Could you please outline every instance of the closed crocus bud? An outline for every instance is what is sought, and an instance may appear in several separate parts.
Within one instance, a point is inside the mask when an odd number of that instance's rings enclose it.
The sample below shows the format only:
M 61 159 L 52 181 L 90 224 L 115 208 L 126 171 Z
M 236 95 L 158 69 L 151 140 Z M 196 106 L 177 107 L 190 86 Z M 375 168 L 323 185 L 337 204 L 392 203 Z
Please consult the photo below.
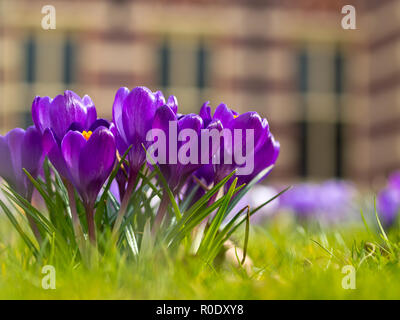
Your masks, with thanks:
M 157 135 L 162 134 L 165 141 L 165 148 L 158 148 L 158 164 L 163 174 L 166 178 L 172 190 L 178 191 L 189 178 L 191 174 L 201 167 L 203 162 L 210 163 L 214 153 L 218 150 L 212 143 L 212 138 L 206 134 L 203 138 L 201 133 L 214 131 L 219 134 L 222 127 L 221 123 L 218 121 L 209 122 L 207 126 L 199 115 L 193 114 L 178 116 L 173 109 L 166 105 L 164 105 L 157 110 L 153 123 L 153 134 Z M 162 144 L 158 146 L 162 147 Z
M 14 189 L 28 200 L 31 200 L 33 186 L 23 170 L 26 169 L 35 179 L 38 174 L 40 169 L 43 157 L 42 141 L 41 133 L 33 126 L 25 130 L 18 128 L 12 130 L 4 136 L 0 136 L 0 176 Z
M 204 122 L 220 121 L 224 131 L 220 146 L 218 164 L 213 164 L 214 172 L 214 179 L 216 183 L 221 180 L 235 169 L 237 169 L 238 184 L 248 183 L 264 169 L 274 164 L 278 158 L 280 147 L 279 143 L 275 140 L 269 129 L 268 121 L 264 118 L 261 118 L 259 114 L 255 112 L 248 112 L 239 114 L 222 103 L 217 107 L 213 116 L 211 118 L 211 110 L 207 102 L 202 107 L 199 113 Z
M 113 106 L 113 121 L 115 128 L 114 132 L 116 139 L 117 148 L 120 154 L 124 154 L 129 147 L 131 147 L 128 157 L 130 165 L 130 170 L 132 175 L 136 175 L 146 160 L 146 155 L 142 145 L 146 147 L 150 144 L 146 139 L 147 134 L 152 128 L 153 120 L 156 113 L 157 109 L 165 105 L 168 106 L 175 114 L 177 111 L 177 100 L 173 95 L 166 101 L 163 95 L 160 91 L 154 92 L 145 87 L 137 87 L 131 90 L 123 87 L 117 91 Z
M 113 126 L 112 131 L 115 137 L 117 150 L 121 156 L 130 148 L 127 158 L 129 162 L 129 168 L 125 168 L 128 175 L 125 191 L 123 188 L 125 184 L 121 175 L 119 179 L 120 191 L 123 196 L 121 201 L 121 205 L 113 230 L 114 235 L 117 233 L 120 227 L 128 205 L 130 197 L 134 189 L 138 173 L 141 168 L 146 161 L 146 153 L 143 148 L 143 146 L 147 149 L 150 143 L 147 138 L 150 130 L 152 129 L 154 118 L 158 109 L 164 106 L 168 108 L 172 113 L 176 114 L 178 105 L 175 97 L 171 96 L 166 100 L 161 91 L 153 92 L 149 89 L 145 87 L 136 87 L 130 91 L 127 87 L 121 87 L 116 93 L 113 105 Z

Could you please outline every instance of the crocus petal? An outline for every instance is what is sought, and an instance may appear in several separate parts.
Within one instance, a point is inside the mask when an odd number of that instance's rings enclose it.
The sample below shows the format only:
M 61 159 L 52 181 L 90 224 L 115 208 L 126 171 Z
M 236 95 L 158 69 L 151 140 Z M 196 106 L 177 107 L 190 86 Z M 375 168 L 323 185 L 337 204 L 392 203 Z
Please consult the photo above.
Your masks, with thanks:
M 222 103 L 216 109 L 214 114 L 213 119 L 216 119 L 220 120 L 224 127 L 228 127 L 229 123 L 234 119 L 234 113 L 228 108 L 226 104 Z
M 36 177 L 43 155 L 42 136 L 38 130 L 32 126 L 26 130 L 22 144 L 21 154 L 22 162 L 22 168 L 24 168 L 34 177 Z
M 214 182 L 215 174 L 214 169 L 212 164 L 205 164 L 195 171 L 194 175 L 200 179 L 200 180 L 204 180 L 206 183 L 206 185 L 209 185 Z
M 89 132 L 90 131 L 94 132 L 97 128 L 102 126 L 108 128 L 110 127 L 110 122 L 104 119 L 100 119 L 102 118 L 95 120 L 89 128 Z
M 73 122 L 80 123 L 84 128 L 86 124 L 87 112 L 83 104 L 81 99 L 76 94 L 71 91 L 65 91 L 64 95 L 59 95 L 55 97 L 51 104 L 50 111 L 50 115 L 51 127 L 56 137 L 61 140 L 69 127 Z
M 178 102 L 176 97 L 172 95 L 168 98 L 168 99 L 167 103 L 165 104 L 173 110 L 176 115 L 178 108 Z
M 195 114 L 189 114 L 185 116 L 178 121 L 178 125 L 179 131 L 184 129 L 188 129 L 189 128 L 195 130 L 198 134 L 200 131 L 200 130 L 203 126 L 203 121 L 201 117 Z
M 161 130 L 165 133 L 166 137 L 166 143 L 165 150 L 166 154 L 163 156 L 167 164 L 158 164 L 162 173 L 167 180 L 169 181 L 174 172 L 172 171 L 176 169 L 176 164 L 169 164 L 169 150 L 170 146 L 169 141 L 169 121 L 176 121 L 176 115 L 172 109 L 166 105 L 164 105 L 157 109 L 154 118 L 152 128 L 155 129 Z M 162 157 L 161 153 L 158 157 Z M 157 151 L 162 153 L 162 150 Z
M 253 130 L 254 144 L 254 150 L 251 151 L 254 152 L 256 148 L 256 144 L 261 142 L 257 142 L 260 140 L 263 142 L 267 133 L 264 129 L 261 117 L 255 112 L 247 112 L 240 115 L 232 121 L 228 127 L 231 130 L 233 143 L 231 145 L 227 145 L 228 152 L 233 153 L 232 147 L 237 147 L 238 143 L 235 139 L 234 133 L 236 129 L 241 131 L 242 139 L 242 150 L 246 150 L 246 130 Z
M 43 135 L 43 148 L 45 153 L 60 175 L 66 178 L 71 179 L 71 177 L 68 168 L 62 155 L 61 150 L 57 142 L 53 132 L 51 129 L 47 128 Z
M 210 137 L 209 144 L 209 152 L 210 158 L 208 163 L 211 163 L 212 158 L 220 149 L 220 144 L 221 142 L 219 138 L 216 142 L 211 140 L 213 139 L 211 138 Z M 216 130 L 219 132 L 221 132 L 223 128 L 222 123 L 218 120 L 213 120 L 207 125 L 206 129 L 212 132 Z
M 85 128 L 90 128 L 97 118 L 97 112 L 94 104 L 90 96 L 86 95 L 82 98 L 82 101 L 83 103 L 86 108 L 87 115 L 86 118 Z
M 85 128 L 82 124 L 75 122 L 73 122 L 69 127 L 67 131 L 67 132 L 70 131 L 77 131 L 81 132 L 85 130 Z
M 118 131 L 115 125 L 111 124 L 110 128 L 109 130 L 111 131 L 115 138 L 116 146 L 118 151 L 121 156 L 125 153 L 128 148 L 129 147 L 125 141 L 121 136 Z
M 201 117 L 197 115 L 193 114 L 189 114 L 182 118 L 178 122 L 178 126 L 179 132 L 185 129 L 190 129 L 194 130 L 197 134 L 197 141 L 189 140 L 190 142 L 190 150 L 193 150 L 197 145 L 197 163 L 191 163 L 184 165 L 179 164 L 179 158 L 178 161 L 178 173 L 186 174 L 191 173 L 201 166 L 201 146 L 200 131 L 203 126 L 203 121 Z M 186 141 L 178 143 L 178 149 L 181 145 L 186 143 Z
M 169 122 L 172 121 L 176 121 L 177 119 L 176 115 L 173 110 L 169 107 L 165 105 L 157 109 L 155 113 L 152 125 L 153 130 L 154 129 L 159 129 L 163 130 L 168 136 L 169 128 Z
M 13 165 L 14 171 L 15 176 L 17 181 L 22 181 L 23 174 L 24 174 L 22 170 L 22 164 L 21 151 L 24 138 L 25 132 L 23 129 L 19 128 L 14 128 L 16 129 L 11 130 L 5 137 L 10 149 L 11 159 Z
M 164 96 L 163 94 L 160 90 L 155 92 L 154 91 L 154 95 L 156 99 L 156 107 L 160 107 L 166 104 L 166 101 Z
M 4 178 L 7 182 L 14 185 L 16 182 L 15 183 L 15 178 L 14 171 L 12 163 L 10 151 L 6 138 L 2 136 L 0 136 L 0 176 Z
M 81 151 L 86 144 L 86 140 L 80 132 L 74 131 L 69 131 L 65 136 L 63 140 L 61 145 L 61 149 L 62 155 L 66 164 L 68 168 L 72 179 L 75 186 L 79 186 L 79 158 Z
M 120 133 L 123 139 L 126 139 L 123 128 L 122 117 L 123 107 L 123 103 L 125 99 L 128 95 L 129 93 L 129 89 L 125 87 L 120 87 L 116 93 L 114 101 L 112 110 L 113 116 L 113 121 L 117 129 Z
M 204 122 L 204 126 L 207 127 L 212 120 L 211 109 L 210 104 L 209 106 L 209 101 L 206 101 L 202 106 L 200 110 L 199 115 L 203 120 Z
M 165 105 L 159 108 L 158 108 L 155 114 L 152 126 L 153 129 L 157 129 L 161 130 L 165 133 L 166 137 L 166 148 L 167 153 L 166 158 L 168 163 L 169 155 L 169 122 L 172 121 L 177 121 L 176 115 L 173 110 L 169 107 Z
M 274 164 L 277 160 L 280 150 L 280 146 L 279 142 L 275 140 L 272 134 L 269 134 L 269 136 L 266 140 L 263 146 L 258 149 L 254 157 L 254 168 L 253 173 L 248 175 L 244 175 L 238 176 L 238 180 L 239 184 L 248 183 L 254 178 L 263 170 Z M 263 180 L 269 173 L 260 178 L 258 182 Z
M 114 137 L 112 133 L 107 128 L 99 127 L 93 133 L 81 151 L 79 158 L 79 171 L 80 185 L 84 192 L 82 196 L 89 204 L 94 204 L 99 191 L 111 172 L 115 162 L 116 154 L 116 149 Z
M 152 122 L 156 109 L 156 101 L 155 97 L 151 91 L 144 87 L 135 87 L 129 94 L 124 101 L 122 118 L 124 131 L 128 142 L 130 143 L 139 138 L 144 141 L 147 133 L 151 128 Z
M 50 105 L 52 101 L 53 100 L 48 97 L 47 96 L 43 97 L 36 96 L 32 104 L 32 118 L 33 122 L 38 130 L 42 133 L 43 133 L 46 128 L 51 126 L 50 125 L 50 117 L 49 115 Z

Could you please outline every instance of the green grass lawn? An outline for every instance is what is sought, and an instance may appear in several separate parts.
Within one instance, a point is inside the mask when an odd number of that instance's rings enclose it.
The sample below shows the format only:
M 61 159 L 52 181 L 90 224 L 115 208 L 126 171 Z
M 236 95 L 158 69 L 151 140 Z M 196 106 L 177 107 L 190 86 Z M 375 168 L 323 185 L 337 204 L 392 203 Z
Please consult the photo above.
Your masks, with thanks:
M 204 264 L 199 258 L 180 252 L 171 257 L 166 250 L 158 250 L 136 262 L 128 256 L 113 256 L 102 258 L 97 266 L 87 269 L 80 265 L 56 265 L 56 290 L 44 290 L 41 285 L 42 279 L 45 275 L 41 273 L 43 265 L 48 264 L 45 260 L 38 262 L 34 259 L 6 218 L 0 217 L 0 299 L 7 299 L 400 299 L 399 236 L 398 230 L 392 230 L 387 234 L 389 241 L 384 240 L 377 229 L 367 230 L 363 224 L 351 225 L 324 229 L 308 225 L 301 225 L 288 218 L 275 219 L 264 225 L 251 227 L 248 248 L 248 255 L 253 261 L 252 272 L 249 276 L 243 269 L 236 267 L 221 256 L 218 263 L 213 266 Z M 341 268 L 346 265 L 353 265 L 356 270 L 356 289 L 342 289 L 342 280 L 344 275 Z M 244 237 L 242 229 L 236 236 L 234 240 L 238 246 L 242 246 Z

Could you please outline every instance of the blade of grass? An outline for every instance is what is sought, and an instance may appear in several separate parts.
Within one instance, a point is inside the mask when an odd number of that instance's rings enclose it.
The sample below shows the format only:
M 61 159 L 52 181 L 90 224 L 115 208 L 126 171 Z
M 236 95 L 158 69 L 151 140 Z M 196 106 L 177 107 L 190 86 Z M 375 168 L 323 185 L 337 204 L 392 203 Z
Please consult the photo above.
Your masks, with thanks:
M 181 219 L 182 215 L 179 208 L 174 196 L 168 184 L 159 167 L 155 162 L 154 160 L 148 152 L 144 145 L 142 143 L 142 146 L 146 154 L 148 159 L 149 159 L 151 164 L 157 173 L 158 176 L 161 181 L 162 185 L 170 200 L 173 208 L 176 219 L 179 220 Z

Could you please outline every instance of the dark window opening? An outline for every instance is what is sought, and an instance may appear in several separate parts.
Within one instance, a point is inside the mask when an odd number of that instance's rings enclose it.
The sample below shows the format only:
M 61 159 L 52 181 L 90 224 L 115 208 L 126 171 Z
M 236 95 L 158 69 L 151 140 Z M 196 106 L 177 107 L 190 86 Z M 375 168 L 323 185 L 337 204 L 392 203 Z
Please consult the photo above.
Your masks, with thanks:
M 36 47 L 36 43 L 34 38 L 31 34 L 26 42 L 25 46 L 26 60 L 25 58 L 26 64 L 26 74 L 25 78 L 28 83 L 32 83 L 34 82 L 36 77 L 35 73 Z
M 307 164 L 307 155 L 308 151 L 307 142 L 307 107 L 304 95 L 307 93 L 308 87 L 308 56 L 305 50 L 299 53 L 298 60 L 299 71 L 298 74 L 299 78 L 298 79 L 299 87 L 300 91 L 303 96 L 301 97 L 302 101 L 301 106 L 302 110 L 301 115 L 299 126 L 299 152 L 300 150 L 299 159 L 299 172 L 301 177 L 306 177 L 308 173 Z
M 70 37 L 68 36 L 65 41 L 63 50 L 64 54 L 64 64 L 63 81 L 67 86 L 71 84 L 74 80 L 74 45 Z
M 203 42 L 200 42 L 197 52 L 197 86 L 199 89 L 203 89 L 206 87 L 207 69 L 207 56 L 208 54 Z
M 344 59 L 342 54 L 338 48 L 335 53 L 334 62 L 335 83 L 336 105 L 336 117 L 337 115 L 335 126 L 335 147 L 336 151 L 335 168 L 335 175 L 339 178 L 343 177 L 343 153 L 344 143 L 343 134 L 344 128 L 342 118 L 341 106 L 340 97 L 343 92 L 344 83 Z
M 170 47 L 168 41 L 164 41 L 160 49 L 160 84 L 163 88 L 167 88 L 168 87 L 170 83 L 169 78 L 170 80 Z

